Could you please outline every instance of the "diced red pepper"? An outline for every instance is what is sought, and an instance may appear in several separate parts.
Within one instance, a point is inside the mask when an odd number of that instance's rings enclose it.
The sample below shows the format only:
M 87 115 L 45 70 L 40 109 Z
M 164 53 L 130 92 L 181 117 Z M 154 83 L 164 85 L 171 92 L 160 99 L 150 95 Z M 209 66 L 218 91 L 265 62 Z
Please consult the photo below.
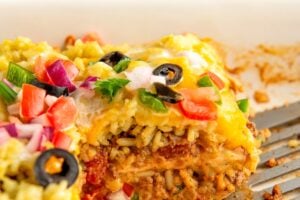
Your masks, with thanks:
M 29 120 L 40 115 L 44 110 L 45 106 L 44 99 L 45 101 L 46 91 L 42 89 L 32 85 L 28 84 L 23 84 L 22 89 L 21 108 L 21 115 L 24 119 Z
M 47 115 L 50 121 L 54 128 L 58 130 L 62 130 L 70 126 L 71 124 L 75 122 L 76 115 L 77 113 L 77 109 L 74 100 L 70 97 L 60 96 L 57 100 L 49 109 L 47 112 Z

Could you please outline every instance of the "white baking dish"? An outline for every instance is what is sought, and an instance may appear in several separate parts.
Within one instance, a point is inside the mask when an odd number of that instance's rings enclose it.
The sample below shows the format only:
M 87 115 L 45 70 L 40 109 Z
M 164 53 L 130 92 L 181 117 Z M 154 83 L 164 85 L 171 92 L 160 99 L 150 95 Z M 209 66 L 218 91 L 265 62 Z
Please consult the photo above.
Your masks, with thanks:
M 242 44 L 250 44 L 262 42 L 279 43 L 289 43 L 299 41 L 300 37 L 300 16 L 299 12 L 300 2 L 296 0 L 196 0 L 151 0 L 149 1 L 139 0 L 48 0 L 0 0 L 0 22 L 1 26 L 0 39 L 16 37 L 21 35 L 30 37 L 37 41 L 44 40 L 48 41 L 53 44 L 60 44 L 65 35 L 70 33 L 79 34 L 89 31 L 96 31 L 100 33 L 106 41 L 115 43 L 126 42 L 134 43 L 152 40 L 166 34 L 172 33 L 193 32 L 201 36 L 209 36 L 228 43 L 241 45 Z

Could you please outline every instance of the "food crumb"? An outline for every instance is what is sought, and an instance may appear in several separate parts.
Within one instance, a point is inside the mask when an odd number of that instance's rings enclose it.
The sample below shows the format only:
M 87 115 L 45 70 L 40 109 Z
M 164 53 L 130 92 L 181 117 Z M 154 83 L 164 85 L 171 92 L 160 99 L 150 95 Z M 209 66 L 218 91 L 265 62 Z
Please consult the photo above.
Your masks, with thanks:
M 254 123 L 249 121 L 249 123 L 248 121 L 246 125 L 249 130 L 250 130 L 254 137 L 256 137 L 260 134 L 259 130 L 258 132 Z
M 288 146 L 291 148 L 295 148 L 299 146 L 300 143 L 299 140 L 293 139 L 288 142 Z
M 285 157 L 281 157 L 283 158 L 279 158 L 277 159 L 273 158 L 269 159 L 265 164 L 267 168 L 268 167 L 271 168 L 285 163 L 289 160 Z
M 73 35 L 69 35 L 65 38 L 64 45 L 65 47 L 69 45 L 74 45 L 76 40 L 76 37 Z
M 229 76 L 228 76 L 230 83 L 230 88 L 236 93 L 245 91 L 244 90 L 243 86 L 240 80 L 232 75 L 231 75 Z
M 277 160 L 274 158 L 272 158 L 268 160 L 265 164 L 267 167 L 271 168 L 277 166 L 279 164 Z
M 279 185 L 276 185 L 273 187 L 272 194 L 268 193 L 270 192 L 265 192 L 263 195 L 264 200 L 283 200 L 283 198 L 281 190 Z
M 259 130 L 258 133 L 260 135 L 265 139 L 269 138 L 271 135 L 271 131 L 270 130 L 266 128 L 266 129 Z
M 265 91 L 261 90 L 256 90 L 254 94 L 254 98 L 257 103 L 264 103 L 269 102 L 269 97 L 268 95 Z

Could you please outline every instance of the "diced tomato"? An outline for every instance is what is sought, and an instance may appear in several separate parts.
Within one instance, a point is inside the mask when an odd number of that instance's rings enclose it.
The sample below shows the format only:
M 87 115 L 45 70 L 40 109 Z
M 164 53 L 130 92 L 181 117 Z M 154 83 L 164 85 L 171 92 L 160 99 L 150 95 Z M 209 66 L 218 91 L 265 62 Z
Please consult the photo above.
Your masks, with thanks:
M 68 127 L 73 123 L 74 123 L 77 112 L 77 109 L 75 103 L 73 99 L 69 97 L 62 96 L 57 99 L 57 101 L 48 109 L 47 114 L 47 115 L 51 123 L 55 129 L 60 130 L 64 129 Z
M 132 194 L 134 190 L 134 187 L 132 185 L 125 183 L 124 182 L 122 189 L 127 196 L 130 197 Z
M 68 76 L 71 81 L 75 79 L 79 72 L 79 69 L 78 71 L 77 67 L 73 64 L 74 63 L 68 60 L 64 60 L 62 61 L 65 69 L 68 75 Z
M 46 95 L 45 100 L 46 105 L 50 107 L 56 102 L 58 98 L 55 96 L 50 95 Z
M 99 43 L 101 46 L 103 43 L 103 41 L 102 40 L 97 33 L 93 32 L 89 32 L 91 33 L 86 33 L 86 34 L 82 36 L 81 40 L 85 43 L 87 42 L 91 42 L 95 41 Z
M 39 80 L 43 80 L 45 75 L 45 61 L 40 55 L 38 58 L 37 56 L 34 66 L 34 73 Z
M 198 120 L 215 120 L 217 117 L 217 108 L 216 106 L 210 98 L 210 97 L 203 95 L 198 95 L 202 93 L 196 91 L 201 90 L 201 88 L 197 88 L 199 89 L 184 89 L 180 90 L 180 92 L 183 96 L 184 98 L 185 99 L 179 102 L 179 107 L 182 113 L 188 118 Z
M 45 59 L 40 56 L 38 57 L 37 58 L 35 62 L 34 69 L 34 73 L 38 79 L 39 80 L 42 82 L 47 82 L 45 83 L 53 84 L 46 71 L 46 69 L 47 63 Z
M 219 90 L 220 88 L 220 90 L 224 88 L 225 86 L 224 82 L 221 80 L 221 78 L 212 72 L 207 72 L 207 73 L 211 79 L 218 88 Z
M 45 101 L 46 91 L 42 89 L 29 84 L 23 84 L 22 89 L 21 108 L 21 115 L 23 118 L 28 120 L 38 116 L 39 115 L 44 111 L 45 106 L 44 99 Z
M 46 113 L 44 113 L 34 118 L 30 121 L 30 123 L 35 124 L 40 124 L 44 126 L 44 127 L 48 127 L 52 125 L 51 124 L 48 118 Z
M 60 132 L 55 132 L 52 140 L 53 145 L 57 148 L 61 148 L 67 150 L 68 150 L 71 144 L 72 140 L 69 136 L 64 133 Z

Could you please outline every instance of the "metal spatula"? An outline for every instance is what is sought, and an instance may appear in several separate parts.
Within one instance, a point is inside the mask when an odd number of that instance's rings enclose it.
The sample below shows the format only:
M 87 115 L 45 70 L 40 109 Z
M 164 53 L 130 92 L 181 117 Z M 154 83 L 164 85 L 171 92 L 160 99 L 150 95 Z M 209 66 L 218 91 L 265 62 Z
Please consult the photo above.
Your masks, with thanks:
M 300 138 L 300 101 L 292 104 L 261 113 L 256 116 L 254 120 L 256 127 L 260 130 L 266 128 L 270 128 L 272 135 L 261 145 L 262 153 L 260 156 L 260 162 L 258 166 L 257 172 L 250 177 L 248 184 L 252 192 L 252 197 L 242 191 L 238 191 L 229 196 L 226 200 L 242 200 L 247 199 L 262 200 L 265 192 L 271 193 L 274 185 L 277 184 L 280 186 L 281 190 L 284 195 L 284 199 L 293 200 L 300 200 L 300 146 L 292 148 L 288 146 L 288 140 Z M 270 158 L 281 159 L 283 163 L 272 168 L 268 168 L 264 165 Z

